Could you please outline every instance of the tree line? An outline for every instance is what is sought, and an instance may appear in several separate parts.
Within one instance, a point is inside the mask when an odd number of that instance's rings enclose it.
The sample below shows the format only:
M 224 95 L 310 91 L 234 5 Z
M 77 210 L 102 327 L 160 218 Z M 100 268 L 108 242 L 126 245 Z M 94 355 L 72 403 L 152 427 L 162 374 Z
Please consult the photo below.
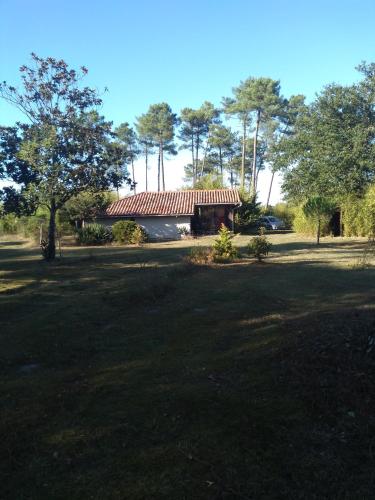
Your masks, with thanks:
M 240 187 L 243 197 L 255 204 L 259 172 L 267 165 L 275 172 L 282 171 L 284 180 L 283 189 L 286 199 L 298 203 L 314 195 L 328 197 L 338 205 L 349 196 L 362 196 L 368 186 L 375 181 L 375 64 L 362 63 L 358 68 L 363 78 L 356 84 L 345 86 L 332 84 L 325 87 L 312 103 L 306 104 L 303 94 L 286 98 L 282 96 L 279 81 L 268 78 L 248 78 L 232 89 L 232 96 L 223 98 L 219 108 L 206 100 L 198 109 L 183 108 L 178 116 L 167 103 L 152 104 L 147 112 L 136 118 L 134 128 L 126 121 L 116 128 L 97 111 L 103 102 L 97 91 L 80 84 L 87 73 L 85 66 L 77 70 L 69 68 L 66 62 L 49 57 L 44 59 L 32 54 L 32 64 L 20 68 L 22 86 L 21 90 L 5 82 L 0 84 L 0 96 L 23 112 L 25 120 L 10 127 L 0 127 L 0 178 L 13 181 L 18 187 L 5 187 L 1 193 L 3 211 L 18 213 L 31 213 L 39 206 L 47 207 L 49 214 L 49 228 L 45 254 L 49 260 L 55 257 L 55 215 L 77 194 L 84 192 L 95 193 L 128 185 L 136 192 L 137 184 L 135 161 L 143 157 L 147 191 L 149 183 L 148 170 L 151 155 L 157 155 L 157 184 L 159 192 L 166 188 L 165 155 L 177 155 L 178 150 L 189 150 L 192 160 L 185 166 L 185 176 L 189 188 Z M 235 119 L 239 121 L 241 132 L 233 129 L 230 125 Z

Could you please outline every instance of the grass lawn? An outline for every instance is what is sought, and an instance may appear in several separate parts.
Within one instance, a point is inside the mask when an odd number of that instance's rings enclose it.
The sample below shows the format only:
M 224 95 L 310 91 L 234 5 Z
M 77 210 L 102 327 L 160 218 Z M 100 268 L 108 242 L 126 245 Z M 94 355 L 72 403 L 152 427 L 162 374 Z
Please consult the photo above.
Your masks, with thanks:
M 50 265 L 40 260 L 39 250 L 22 241 L 0 241 L 0 368 L 1 372 L 0 459 L 0 499 L 197 499 L 374 499 L 375 482 L 375 267 L 363 268 L 355 265 L 363 252 L 365 240 L 323 238 L 319 249 L 312 240 L 288 234 L 270 236 L 274 248 L 264 265 L 247 258 L 231 265 L 186 266 L 182 259 L 192 245 L 208 245 L 213 239 L 150 244 L 143 247 L 65 248 L 63 258 Z M 242 236 L 235 238 L 236 245 L 243 248 L 249 239 Z

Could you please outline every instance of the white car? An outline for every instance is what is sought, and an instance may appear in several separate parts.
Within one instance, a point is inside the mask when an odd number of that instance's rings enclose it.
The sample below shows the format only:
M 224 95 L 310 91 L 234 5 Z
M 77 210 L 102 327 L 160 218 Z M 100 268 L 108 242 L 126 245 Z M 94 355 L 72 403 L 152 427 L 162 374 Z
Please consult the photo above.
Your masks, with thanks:
M 273 216 L 264 216 L 259 219 L 259 226 L 263 226 L 267 229 L 278 230 L 286 229 L 286 227 L 284 221 Z

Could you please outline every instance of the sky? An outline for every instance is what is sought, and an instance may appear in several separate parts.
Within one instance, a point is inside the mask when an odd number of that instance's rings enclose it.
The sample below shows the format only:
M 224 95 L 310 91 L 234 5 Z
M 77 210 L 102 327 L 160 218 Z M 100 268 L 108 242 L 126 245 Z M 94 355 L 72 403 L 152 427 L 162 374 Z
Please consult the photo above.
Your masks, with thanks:
M 232 88 L 250 76 L 263 76 L 280 80 L 282 95 L 305 94 L 309 102 L 328 83 L 350 84 L 359 78 L 355 68 L 362 60 L 375 62 L 375 0 L 273 0 L 260 2 L 253 0 L 131 0 L 0 0 L 0 80 L 17 85 L 19 81 L 19 67 L 29 62 L 32 51 L 43 57 L 63 58 L 71 67 L 87 66 L 89 73 L 84 82 L 103 93 L 102 113 L 116 125 L 126 121 L 132 124 L 136 117 L 146 112 L 150 104 L 166 101 L 177 114 L 184 107 L 199 107 L 206 99 L 219 106 L 223 96 L 230 96 Z M 182 186 L 183 165 L 189 161 L 189 154 L 182 154 L 166 162 L 167 190 Z M 0 125 L 10 125 L 23 117 L 5 101 L 0 101 Z M 259 198 L 265 200 L 270 177 L 269 172 L 263 172 L 259 180 Z M 144 170 L 142 161 L 135 164 L 139 192 L 144 188 Z M 281 200 L 280 181 L 278 177 L 273 188 L 272 204 Z M 156 156 L 149 176 L 153 179 L 151 188 L 156 189 Z

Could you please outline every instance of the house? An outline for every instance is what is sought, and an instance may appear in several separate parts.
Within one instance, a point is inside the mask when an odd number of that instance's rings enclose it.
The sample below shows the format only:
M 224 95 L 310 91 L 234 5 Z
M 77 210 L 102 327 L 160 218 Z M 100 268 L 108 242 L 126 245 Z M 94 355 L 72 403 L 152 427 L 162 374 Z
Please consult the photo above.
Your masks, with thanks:
M 222 223 L 232 230 L 234 222 L 234 212 L 241 204 L 238 189 L 217 189 L 210 190 L 173 191 L 159 192 L 144 192 L 126 197 L 110 205 L 102 216 L 98 218 L 98 222 L 110 226 L 119 220 L 130 219 L 143 226 L 151 239 L 179 239 L 183 232 L 197 235 L 216 233 Z

